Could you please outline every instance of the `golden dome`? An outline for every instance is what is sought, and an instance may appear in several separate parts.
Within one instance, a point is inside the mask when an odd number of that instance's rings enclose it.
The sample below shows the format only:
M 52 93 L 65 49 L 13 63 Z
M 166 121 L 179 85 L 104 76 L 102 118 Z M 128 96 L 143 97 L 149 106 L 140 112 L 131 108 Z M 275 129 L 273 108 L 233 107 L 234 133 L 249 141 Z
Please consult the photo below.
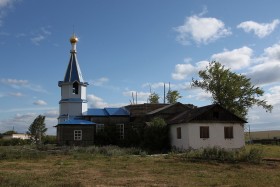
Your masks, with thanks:
M 73 35 L 70 39 L 70 43 L 77 43 L 78 41 L 78 39 L 75 35 L 74 33 Z

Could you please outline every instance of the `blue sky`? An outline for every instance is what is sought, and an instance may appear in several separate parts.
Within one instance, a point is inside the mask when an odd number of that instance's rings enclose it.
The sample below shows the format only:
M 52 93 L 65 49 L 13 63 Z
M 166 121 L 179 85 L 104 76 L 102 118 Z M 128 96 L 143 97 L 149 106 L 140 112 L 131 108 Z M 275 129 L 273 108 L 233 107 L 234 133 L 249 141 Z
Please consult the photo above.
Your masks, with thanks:
M 146 102 L 151 88 L 153 92 L 160 94 L 163 102 L 163 83 L 170 83 L 171 89 L 179 91 L 183 97 L 180 102 L 203 106 L 211 103 L 210 95 L 199 89 L 189 88 L 192 77 L 197 78 L 198 71 L 204 68 L 211 60 L 217 60 L 235 72 L 244 74 L 251 78 L 254 84 L 263 88 L 266 92 L 264 96 L 274 107 L 273 113 L 266 113 L 263 109 L 255 107 L 250 110 L 249 117 L 249 124 L 252 130 L 280 130 L 280 22 L 279 1 L 251 0 L 243 1 L 175 0 L 85 0 L 81 1 L 73 0 L 50 0 L 46 1 L 30 0 L 0 0 L 0 48 L 1 52 L 0 85 L 0 133 L 13 129 L 19 132 L 25 132 L 36 116 L 40 114 L 45 115 L 49 134 L 56 134 L 53 126 L 57 124 L 58 108 L 58 103 L 60 99 L 60 89 L 57 85 L 58 81 L 63 80 L 69 59 L 71 46 L 69 42 L 70 37 L 74 31 L 79 38 L 77 49 L 78 60 L 85 80 L 91 84 L 87 90 L 89 107 L 121 106 L 130 104 L 132 92 L 138 92 L 138 103 Z

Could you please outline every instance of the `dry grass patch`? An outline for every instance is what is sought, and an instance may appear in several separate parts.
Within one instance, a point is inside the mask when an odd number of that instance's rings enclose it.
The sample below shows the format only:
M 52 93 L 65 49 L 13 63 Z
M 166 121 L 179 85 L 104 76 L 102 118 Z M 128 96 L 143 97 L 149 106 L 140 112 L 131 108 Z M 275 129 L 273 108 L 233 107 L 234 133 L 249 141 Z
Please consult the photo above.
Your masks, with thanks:
M 135 156 L 129 155 L 113 156 L 85 153 L 80 154 L 56 155 L 48 155 L 40 159 L 38 158 L 32 160 L 26 158 L 7 160 L 0 160 L 0 186 L 81 186 L 279 186 L 280 182 L 280 163 L 262 163 L 257 165 L 245 163 L 221 163 L 214 161 L 204 161 L 194 162 L 182 159 L 178 156 L 174 155 L 168 156 Z

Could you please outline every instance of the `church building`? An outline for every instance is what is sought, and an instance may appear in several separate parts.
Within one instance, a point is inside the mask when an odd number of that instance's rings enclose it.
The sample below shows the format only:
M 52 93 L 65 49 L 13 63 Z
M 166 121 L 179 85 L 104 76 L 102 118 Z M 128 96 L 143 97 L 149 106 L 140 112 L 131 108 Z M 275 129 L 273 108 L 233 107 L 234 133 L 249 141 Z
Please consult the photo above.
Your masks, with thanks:
M 112 134 L 116 138 L 113 143 L 117 144 L 118 140 L 124 140 L 129 134 L 128 129 L 133 129 L 137 128 L 137 124 L 144 127 L 155 117 L 159 117 L 163 118 L 169 127 L 170 131 L 170 145 L 178 149 L 197 149 L 205 147 L 212 147 L 217 146 L 223 148 L 240 148 L 244 146 L 244 124 L 247 122 L 217 104 L 201 107 L 197 107 L 190 104 L 175 103 L 171 104 L 153 104 L 149 103 L 129 105 L 117 108 L 88 108 L 87 93 L 86 94 L 88 84 L 83 78 L 82 73 L 77 58 L 76 46 L 79 39 L 74 35 L 69 39 L 72 46 L 70 53 L 70 58 L 63 81 L 57 82 L 61 90 L 61 98 L 59 102 L 59 112 L 58 123 L 55 127 L 57 128 L 57 141 L 58 145 L 92 145 L 96 143 L 98 135 L 102 134 L 105 128 L 110 127 Z

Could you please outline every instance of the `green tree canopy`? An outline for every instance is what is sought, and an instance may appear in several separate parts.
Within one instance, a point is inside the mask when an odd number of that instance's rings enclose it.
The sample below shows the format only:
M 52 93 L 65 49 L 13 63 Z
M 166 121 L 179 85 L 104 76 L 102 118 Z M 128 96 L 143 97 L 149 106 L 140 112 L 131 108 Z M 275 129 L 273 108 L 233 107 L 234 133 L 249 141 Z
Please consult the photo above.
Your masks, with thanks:
M 17 132 L 13 130 L 9 130 L 11 131 L 6 131 L 6 132 L 2 134 L 4 135 L 10 135 L 18 133 Z
M 145 148 L 148 148 L 149 150 L 158 151 L 165 151 L 169 149 L 170 148 L 169 139 L 169 129 L 166 123 L 163 118 L 158 117 L 154 117 L 156 118 L 153 118 L 145 128 L 144 133 L 144 141 L 143 143 Z
M 178 99 L 182 98 L 182 97 L 178 91 L 176 90 L 172 90 L 174 91 L 170 90 L 167 92 L 166 99 L 167 99 L 167 103 L 168 103 L 172 104 L 177 102 Z
M 213 61 L 209 65 L 205 70 L 199 71 L 199 76 L 202 80 L 192 80 L 192 86 L 201 88 L 207 92 L 212 94 L 213 103 L 219 104 L 245 120 L 249 109 L 254 105 L 261 106 L 267 111 L 271 112 L 273 106 L 268 104 L 266 100 L 259 98 L 264 95 L 264 91 L 259 87 L 252 85 L 251 80 L 244 75 L 234 73 L 227 69 L 222 65 L 218 62 Z
M 37 144 L 41 144 L 42 138 L 42 137 L 46 135 L 45 134 L 47 130 L 47 128 L 45 126 L 45 116 L 39 115 L 39 117 L 38 115 L 30 126 L 29 125 L 28 131 L 27 133 L 31 136 L 31 140 Z
M 153 104 L 155 104 L 159 103 L 159 98 L 160 98 L 158 94 L 154 92 L 150 94 L 149 98 L 149 102 Z

